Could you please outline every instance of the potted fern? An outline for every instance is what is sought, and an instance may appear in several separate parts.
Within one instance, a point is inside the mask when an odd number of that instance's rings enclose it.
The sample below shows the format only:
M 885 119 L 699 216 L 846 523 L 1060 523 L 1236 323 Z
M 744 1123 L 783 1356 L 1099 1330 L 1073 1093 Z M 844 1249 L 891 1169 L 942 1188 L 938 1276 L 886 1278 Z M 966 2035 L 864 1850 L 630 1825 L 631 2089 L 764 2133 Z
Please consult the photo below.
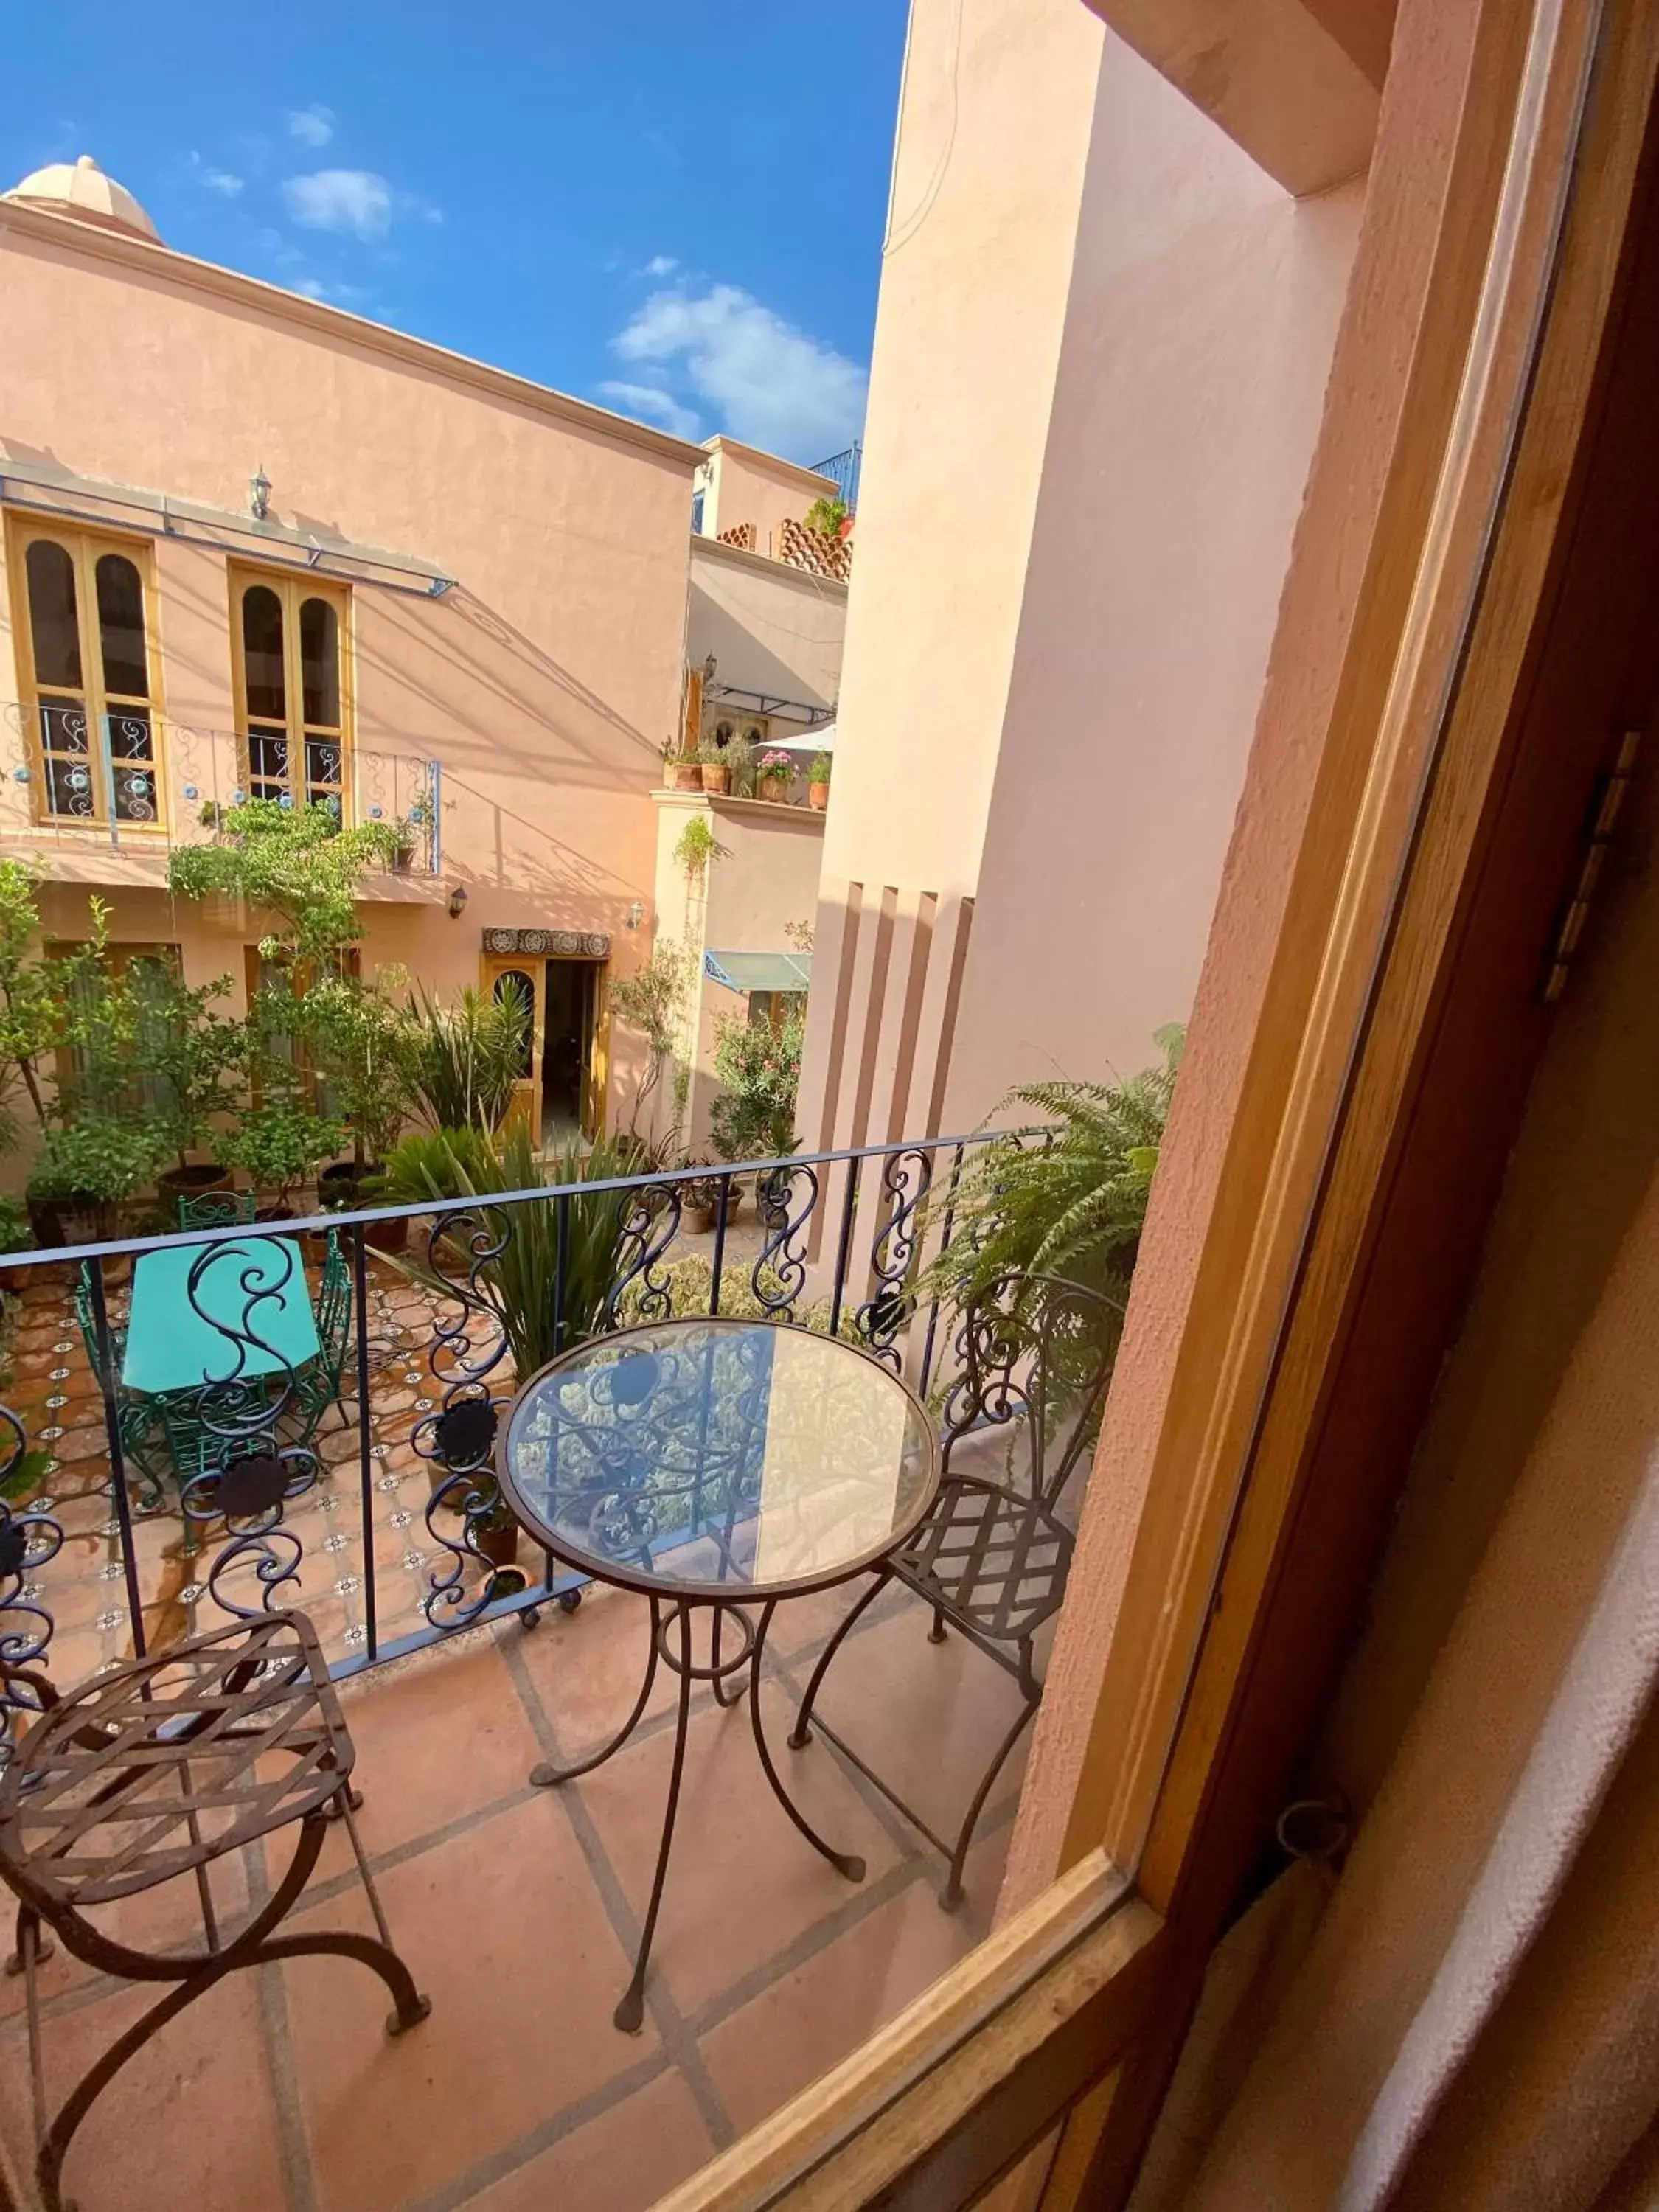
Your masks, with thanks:
M 998 1112 L 1018 1109 L 1048 1125 L 1033 1136 L 1010 1132 L 992 1138 L 951 1194 L 935 1194 L 935 1209 L 950 1206 L 952 1242 L 925 1267 L 915 1285 L 917 1297 L 963 1308 L 1012 1276 L 1043 1275 L 1073 1280 L 1121 1303 L 1127 1298 L 1184 1041 L 1184 1030 L 1171 1025 L 1156 1032 L 1161 1063 L 1112 1085 L 1060 1081 L 1025 1085 L 1012 1092 Z

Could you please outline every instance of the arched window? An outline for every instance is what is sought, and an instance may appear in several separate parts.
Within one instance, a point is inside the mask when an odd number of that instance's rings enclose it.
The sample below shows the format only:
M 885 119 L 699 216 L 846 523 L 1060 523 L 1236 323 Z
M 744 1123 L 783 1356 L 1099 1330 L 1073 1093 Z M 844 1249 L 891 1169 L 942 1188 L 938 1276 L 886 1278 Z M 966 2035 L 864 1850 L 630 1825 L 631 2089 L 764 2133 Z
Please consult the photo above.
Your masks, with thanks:
M 343 593 L 319 586 L 313 579 L 233 574 L 238 712 L 245 786 L 250 797 L 293 805 L 321 804 L 343 821 L 347 812 L 349 745 Z
M 118 547 L 86 533 L 56 530 L 23 532 L 22 568 L 27 611 L 23 668 L 40 817 L 68 824 L 120 823 L 141 829 L 161 823 L 143 549 Z

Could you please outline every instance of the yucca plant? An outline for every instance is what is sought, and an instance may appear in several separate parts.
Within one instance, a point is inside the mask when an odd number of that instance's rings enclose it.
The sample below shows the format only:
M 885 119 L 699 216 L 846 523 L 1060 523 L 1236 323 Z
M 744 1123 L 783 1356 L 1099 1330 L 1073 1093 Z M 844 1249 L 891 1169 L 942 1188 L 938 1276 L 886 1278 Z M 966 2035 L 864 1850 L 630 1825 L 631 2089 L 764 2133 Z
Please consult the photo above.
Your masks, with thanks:
M 1073 1280 L 1121 1302 L 1127 1297 L 1184 1040 L 1184 1029 L 1171 1025 L 1155 1033 L 1163 1062 L 1111 1085 L 1060 1081 L 1025 1085 L 1012 1092 L 1000 1112 L 1015 1109 L 1046 1125 L 1039 1134 L 994 1136 L 968 1170 L 953 1194 L 937 1192 L 933 1211 L 941 1224 L 947 1203 L 951 1215 L 951 1243 L 923 1269 L 917 1293 L 962 1308 L 1012 1275 L 1045 1275 Z
M 501 1247 L 469 1277 L 459 1263 L 469 1256 L 452 1235 L 445 1244 L 451 1266 L 441 1273 L 426 1255 L 391 1261 L 415 1279 L 447 1298 L 463 1286 L 493 1312 L 506 1335 L 519 1378 L 523 1381 L 557 1354 L 600 1331 L 615 1274 L 623 1212 L 621 1193 L 574 1191 L 566 1199 L 529 1199 L 507 1206 L 489 1203 L 501 1194 L 605 1181 L 629 1173 L 627 1159 L 613 1141 L 601 1137 L 586 1150 L 574 1136 L 544 1164 L 537 1158 L 526 1127 L 517 1123 L 493 1143 L 457 1144 L 454 1131 L 400 1146 L 386 1165 L 406 1203 L 422 1194 L 447 1207 L 461 1206 L 477 1218 L 478 1243 L 485 1249 Z M 559 1218 L 562 1205 L 567 1219 L 562 1284 L 559 1258 Z
M 515 1085 L 528 1071 L 532 1012 L 527 994 L 520 988 L 508 988 L 497 999 L 468 987 L 453 1006 L 441 1006 L 418 988 L 410 1001 L 406 1048 L 406 1075 L 430 1124 L 438 1131 L 470 1127 L 489 1133 L 500 1127 L 510 1106 Z

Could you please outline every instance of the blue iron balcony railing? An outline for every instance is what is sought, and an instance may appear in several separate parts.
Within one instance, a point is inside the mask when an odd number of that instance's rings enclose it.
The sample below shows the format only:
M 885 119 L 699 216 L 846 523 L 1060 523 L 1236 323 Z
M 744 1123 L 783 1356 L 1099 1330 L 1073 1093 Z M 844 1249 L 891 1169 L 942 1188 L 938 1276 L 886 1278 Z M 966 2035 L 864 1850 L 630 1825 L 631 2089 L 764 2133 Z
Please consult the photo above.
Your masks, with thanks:
M 580 1601 L 580 1582 L 507 1520 L 490 1468 L 507 1408 L 530 1372 L 574 1341 L 640 1321 L 738 1313 L 844 1335 L 943 1408 L 966 1352 L 955 1318 L 918 1296 L 921 1262 L 951 1240 L 953 1195 L 982 1133 L 574 1184 L 465 1200 L 21 1254 L 3 1263 L 17 1310 L 8 1406 L 0 1407 L 0 1645 L 10 1664 L 68 1685 L 232 1619 L 298 1605 L 313 1619 L 337 1676 L 375 1666 L 482 1621 Z M 201 1379 L 158 1393 L 151 1367 L 128 1357 L 136 1262 L 183 1249 L 190 1261 L 149 1271 L 174 1284 L 177 1327 L 212 1348 L 188 1363 Z M 274 1316 L 291 1288 L 316 1324 L 316 1356 L 297 1358 Z M 27 1679 L 12 1674 L 0 1698 L 0 1753 L 36 1709 Z
M 441 871 L 441 764 L 434 759 L 344 744 L 337 737 L 307 734 L 303 741 L 261 737 L 256 755 L 238 732 L 182 724 L 144 708 L 98 714 L 58 700 L 0 702 L 0 838 L 46 846 L 150 851 L 211 839 L 215 815 L 247 798 L 274 798 L 283 804 L 323 803 L 349 827 L 373 821 L 404 825 L 410 872 L 433 876 Z
M 838 489 L 840 497 L 849 509 L 855 511 L 858 506 L 862 453 L 861 441 L 854 441 L 849 447 L 823 460 L 811 465 L 813 472 L 833 479 Z

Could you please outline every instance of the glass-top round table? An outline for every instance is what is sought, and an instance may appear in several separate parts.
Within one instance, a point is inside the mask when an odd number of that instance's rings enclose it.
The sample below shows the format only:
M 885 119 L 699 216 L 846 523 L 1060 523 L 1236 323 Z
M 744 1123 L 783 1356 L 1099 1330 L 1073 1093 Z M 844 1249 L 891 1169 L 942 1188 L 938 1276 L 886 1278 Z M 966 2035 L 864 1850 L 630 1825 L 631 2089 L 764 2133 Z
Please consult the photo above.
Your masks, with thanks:
M 644 1677 L 632 1710 L 615 1735 L 580 1763 L 535 1767 L 531 1781 L 550 1786 L 592 1771 L 625 1744 L 643 1715 L 659 1662 L 679 1677 L 674 1756 L 656 1872 L 632 1981 L 614 2016 L 628 2033 L 642 2026 L 645 1977 L 672 1840 L 694 1684 L 706 1681 L 722 1706 L 737 1703 L 747 1688 L 757 1753 L 775 1796 L 803 1836 L 849 1880 L 863 1879 L 863 1860 L 836 1850 L 813 1830 L 784 1790 L 763 1735 L 759 1687 L 766 1634 L 779 1601 L 843 1583 L 877 1564 L 915 1534 L 937 1498 L 940 1468 L 935 1427 L 920 1401 L 896 1374 L 850 1344 L 781 1323 L 732 1318 L 657 1322 L 591 1340 L 544 1367 L 519 1392 L 497 1443 L 496 1472 L 508 1504 L 531 1534 L 568 1566 L 648 1599 L 651 1632 Z M 694 1649 L 694 1624 L 706 1617 L 706 1635 Z

